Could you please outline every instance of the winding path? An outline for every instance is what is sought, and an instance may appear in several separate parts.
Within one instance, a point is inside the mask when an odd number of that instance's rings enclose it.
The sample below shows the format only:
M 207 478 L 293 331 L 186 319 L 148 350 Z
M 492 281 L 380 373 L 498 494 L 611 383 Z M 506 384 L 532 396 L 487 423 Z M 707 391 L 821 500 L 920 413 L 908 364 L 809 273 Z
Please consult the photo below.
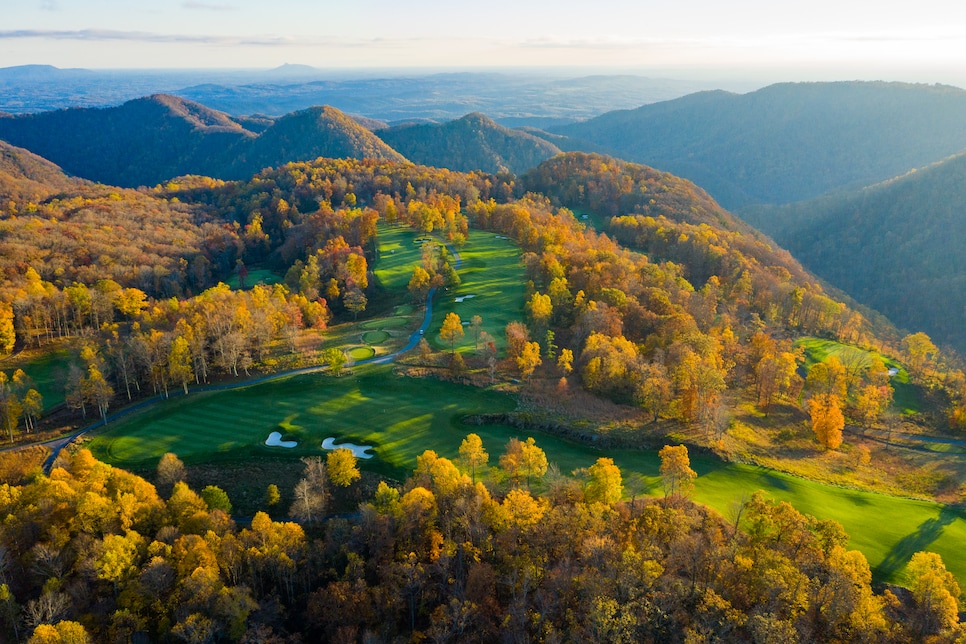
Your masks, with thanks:
M 106 420 L 99 420 L 68 435 L 40 443 L 16 446 L 3 451 L 12 451 L 36 445 L 42 445 L 51 449 L 51 453 L 43 464 L 43 472 L 48 475 L 61 450 L 86 433 L 133 413 L 154 405 L 166 399 L 185 395 L 183 391 L 179 390 L 165 396 L 159 394 L 106 416 Z M 354 365 L 361 366 L 372 364 L 380 365 L 392 363 L 401 355 L 410 351 L 417 346 L 429 328 L 433 313 L 433 299 L 437 289 L 433 287 L 427 293 L 423 320 L 418 329 L 413 332 L 404 346 L 393 353 L 358 361 Z M 208 392 L 234 390 L 295 376 L 323 372 L 329 369 L 328 365 L 320 365 L 279 372 L 240 382 L 198 386 L 192 388 L 190 392 Z M 446 244 L 454 258 L 455 269 L 460 268 L 462 261 L 459 252 L 450 245 Z

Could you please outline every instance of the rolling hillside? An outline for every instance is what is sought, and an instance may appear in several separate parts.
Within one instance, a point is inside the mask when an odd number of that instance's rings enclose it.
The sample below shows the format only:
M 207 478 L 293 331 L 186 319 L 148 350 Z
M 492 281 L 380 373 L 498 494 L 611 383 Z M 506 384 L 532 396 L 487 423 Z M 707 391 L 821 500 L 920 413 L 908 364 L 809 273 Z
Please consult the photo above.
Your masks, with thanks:
M 745 218 L 789 250 L 811 270 L 863 303 L 880 311 L 902 327 L 925 330 L 936 341 L 953 345 L 959 352 L 966 352 L 966 332 L 961 322 L 966 306 L 966 227 L 966 155 L 958 155 L 934 165 L 859 191 L 785 206 L 748 210 Z
M 24 149 L 15 147 L 0 141 L 0 204 L 8 205 L 11 201 L 16 204 L 32 201 L 38 201 L 55 192 L 67 189 L 77 183 L 69 178 L 54 164 Z
M 154 185 L 180 175 L 198 174 L 221 178 L 244 178 L 268 166 L 320 157 L 371 157 L 398 161 L 404 159 L 363 126 L 332 107 L 310 108 L 273 121 L 265 118 L 233 119 L 226 114 L 180 98 L 166 95 L 155 95 L 131 101 L 115 108 L 93 109 L 79 108 L 28 115 L 0 115 L 0 139 L 29 150 L 61 166 L 67 173 L 100 182 L 127 187 Z
M 725 208 L 734 209 L 753 203 L 787 203 L 811 198 L 842 187 L 862 187 L 936 161 L 966 148 L 966 91 L 951 87 L 874 82 L 776 84 L 745 95 L 720 91 L 704 92 L 631 110 L 611 112 L 585 122 L 554 128 L 550 131 L 597 144 L 622 159 L 643 163 L 688 178 L 709 191 Z
M 519 174 L 560 153 L 560 149 L 551 143 L 526 132 L 513 130 L 500 125 L 491 119 L 479 113 L 473 113 L 441 125 L 421 124 L 399 126 L 377 132 L 380 138 L 409 159 L 417 163 L 466 172 L 480 170 L 492 173 L 508 172 Z
M 246 178 L 266 167 L 275 166 L 294 161 L 308 161 L 319 157 L 342 158 L 372 158 L 394 161 L 406 161 L 403 156 L 391 148 L 378 137 L 365 127 L 335 108 L 326 106 L 311 108 L 290 114 L 278 119 L 254 140 L 234 146 L 235 159 L 229 166 L 218 173 L 222 178 Z
M 0 138 L 31 151 L 58 164 L 68 173 L 101 182 L 123 186 L 151 185 L 175 176 L 192 173 L 207 174 L 230 158 L 228 151 L 231 147 L 255 136 L 226 115 L 189 101 L 166 95 L 156 95 L 127 102 L 116 108 L 94 109 L 80 108 L 0 118 Z

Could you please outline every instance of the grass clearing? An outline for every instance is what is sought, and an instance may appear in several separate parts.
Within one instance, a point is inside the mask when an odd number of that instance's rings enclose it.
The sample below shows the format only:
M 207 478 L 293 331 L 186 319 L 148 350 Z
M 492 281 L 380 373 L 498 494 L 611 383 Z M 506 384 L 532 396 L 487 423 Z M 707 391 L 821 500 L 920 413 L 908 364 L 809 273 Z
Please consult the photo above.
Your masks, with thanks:
M 258 284 L 271 285 L 284 281 L 284 276 L 272 270 L 263 268 L 250 268 L 245 279 L 245 288 L 248 289 Z M 240 288 L 240 280 L 236 270 L 225 282 L 231 289 L 236 290 Z
M 801 337 L 794 344 L 805 348 L 805 372 L 814 364 L 823 360 L 830 355 L 836 355 L 844 365 L 856 360 L 864 367 L 876 356 L 889 368 L 897 369 L 897 373 L 890 377 L 890 383 L 894 390 L 893 408 L 901 414 L 908 415 L 921 412 L 921 399 L 917 387 L 911 383 L 908 372 L 901 363 L 876 351 L 868 350 L 827 339 L 812 337 Z
M 377 229 L 378 239 L 378 253 L 375 265 L 374 275 L 382 287 L 390 291 L 405 291 L 412 276 L 412 270 L 414 266 L 421 265 L 422 257 L 422 245 L 415 240 L 424 237 L 408 226 L 391 226 L 380 222 Z
M 36 388 L 43 398 L 44 409 L 48 410 L 65 402 L 65 386 L 69 365 L 74 355 L 72 350 L 66 346 L 52 349 L 45 347 L 41 350 L 28 350 L 15 357 L 0 361 L 0 371 L 6 372 L 11 376 L 16 369 L 22 369 L 34 382 Z
M 447 314 L 451 312 L 457 313 L 463 322 L 469 322 L 474 315 L 479 315 L 483 322 L 483 329 L 493 338 L 498 349 L 503 349 L 505 344 L 505 327 L 509 322 L 523 319 L 525 288 L 525 274 L 519 249 L 512 241 L 491 233 L 471 230 L 467 243 L 460 251 L 462 262 L 459 272 L 461 283 L 458 287 L 440 291 L 437 295 L 431 326 L 426 335 L 432 345 L 438 350 L 449 350 L 448 344 L 439 340 L 439 330 Z M 457 347 L 464 350 L 474 350 L 475 341 L 468 329 L 463 340 Z M 469 295 L 474 296 L 457 303 L 455 299 Z

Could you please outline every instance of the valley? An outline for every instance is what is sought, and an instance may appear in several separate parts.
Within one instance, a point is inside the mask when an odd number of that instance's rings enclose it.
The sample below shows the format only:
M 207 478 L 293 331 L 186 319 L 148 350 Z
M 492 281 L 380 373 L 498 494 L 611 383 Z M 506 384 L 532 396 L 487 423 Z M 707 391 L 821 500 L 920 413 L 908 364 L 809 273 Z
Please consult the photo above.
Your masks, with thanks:
M 946 637 L 960 629 L 956 613 L 927 607 L 921 595 L 928 579 L 951 607 L 966 576 L 962 430 L 966 423 L 966 383 L 954 324 L 927 326 L 957 301 L 907 279 L 921 300 L 895 295 L 896 313 L 869 296 L 871 272 L 895 287 L 924 261 L 948 267 L 928 279 L 956 292 L 956 260 L 925 232 L 956 236 L 954 201 L 923 231 L 898 215 L 919 209 L 909 194 L 955 194 L 956 159 L 852 193 L 961 144 L 949 115 L 959 114 L 960 89 L 926 86 L 848 83 L 769 87 L 750 94 L 702 93 L 542 131 L 511 129 L 475 112 L 452 122 L 390 125 L 318 105 L 275 117 L 228 114 L 169 94 L 139 98 L 115 107 L 0 116 L 0 294 L 0 421 L 13 450 L 0 453 L 0 505 L 10 518 L 0 531 L 18 567 L 0 586 L 34 608 L 54 598 L 95 633 L 140 614 L 136 631 L 163 638 L 186 633 L 208 610 L 221 638 L 236 640 L 255 627 L 337 638 L 321 603 L 353 600 L 383 614 L 388 639 L 439 631 L 468 592 L 481 601 L 465 608 L 483 632 L 496 632 L 486 619 L 515 607 L 518 582 L 545 598 L 564 586 L 568 608 L 540 605 L 548 633 L 582 632 L 578 613 L 625 615 L 637 639 L 683 639 L 714 606 L 732 606 L 735 625 L 707 627 L 751 641 L 772 627 L 824 639 Z M 45 440 L 87 429 L 41 472 Z M 177 607 L 190 584 L 218 589 L 220 600 Z M 887 156 L 875 133 L 898 115 L 908 117 Z M 776 131 L 756 115 L 799 99 Z M 840 583 L 855 594 L 837 618 L 825 618 Z M 637 591 L 613 598 L 604 577 L 624 565 L 621 581 Z M 95 569 L 98 600 L 67 598 Z M 887 267 L 860 253 L 885 254 L 898 233 L 906 240 Z M 699 133 L 685 126 L 709 109 L 721 118 Z M 860 207 L 893 217 L 873 231 Z M 295 612 L 273 618 L 259 616 L 270 600 Z M 835 254 L 852 244 L 865 274 Z M 130 561 L 113 574 L 105 563 L 115 551 Z M 757 137 L 739 145 L 737 137 L 758 118 Z M 649 162 L 643 165 L 598 153 L 602 149 Z

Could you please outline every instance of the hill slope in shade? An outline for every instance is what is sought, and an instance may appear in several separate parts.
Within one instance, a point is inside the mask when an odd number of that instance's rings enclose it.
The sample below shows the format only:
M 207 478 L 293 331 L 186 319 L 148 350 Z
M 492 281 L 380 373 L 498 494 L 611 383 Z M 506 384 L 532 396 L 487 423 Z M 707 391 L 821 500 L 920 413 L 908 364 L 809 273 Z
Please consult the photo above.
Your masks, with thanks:
M 179 175 L 198 174 L 221 178 L 244 178 L 268 166 L 320 157 L 368 157 L 400 161 L 404 159 L 363 126 L 332 107 L 311 108 L 275 120 L 255 117 L 234 120 L 226 114 L 193 102 L 167 95 L 155 95 L 128 102 L 118 107 L 99 109 L 78 108 L 30 115 L 0 115 L 0 139 L 25 148 L 59 165 L 70 174 L 105 183 L 126 187 L 157 184 Z
M 0 138 L 27 149 L 58 164 L 68 173 L 101 182 L 123 186 L 152 185 L 174 176 L 192 173 L 208 174 L 229 159 L 228 149 L 239 142 L 255 136 L 226 115 L 190 101 L 166 95 L 156 95 L 130 101 L 116 108 L 94 109 L 81 108 L 0 118 Z
M 459 119 L 440 125 L 422 124 L 402 125 L 378 132 L 379 137 L 406 157 L 416 163 L 466 172 L 480 170 L 492 173 L 508 172 L 519 174 L 560 153 L 560 149 L 551 143 L 525 132 L 512 130 L 479 113 L 471 113 Z
M 788 249 L 811 270 L 863 303 L 880 311 L 902 327 L 926 331 L 936 342 L 947 343 L 966 353 L 966 330 L 962 322 L 966 307 L 966 192 L 966 155 L 958 155 L 926 168 L 860 191 L 774 208 L 760 208 L 746 212 L 746 218 Z
M 642 163 L 688 178 L 706 189 L 729 210 L 753 203 L 787 203 L 812 198 L 841 187 L 870 185 L 966 149 L 966 91 L 951 87 L 878 82 L 782 83 L 741 95 L 721 91 L 703 92 L 633 110 L 612 112 L 584 122 L 551 129 L 555 132 L 599 145 L 620 158 Z

